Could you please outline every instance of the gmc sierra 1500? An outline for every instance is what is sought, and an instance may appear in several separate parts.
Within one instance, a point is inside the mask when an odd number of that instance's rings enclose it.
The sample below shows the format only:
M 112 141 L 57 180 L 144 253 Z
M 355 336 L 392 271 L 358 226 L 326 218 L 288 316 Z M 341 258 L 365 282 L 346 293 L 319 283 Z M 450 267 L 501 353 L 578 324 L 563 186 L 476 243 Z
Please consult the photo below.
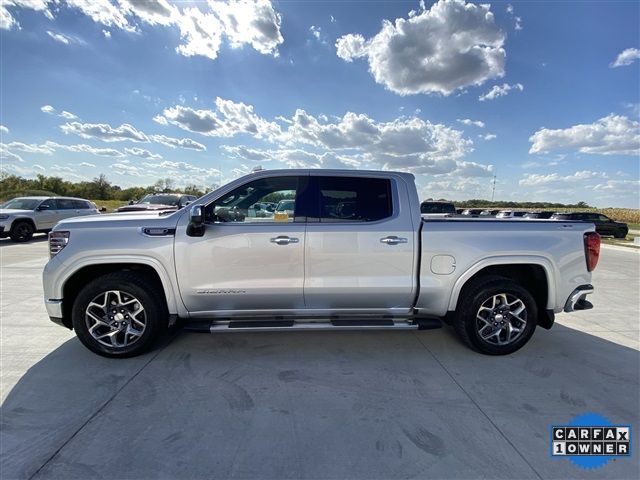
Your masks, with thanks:
M 556 313 L 591 308 L 585 296 L 593 292 L 590 275 L 599 258 L 600 239 L 592 224 L 571 221 L 468 219 L 460 218 L 422 219 L 413 174 L 395 172 L 323 170 L 275 170 L 252 173 L 196 200 L 190 208 L 165 215 L 106 215 L 65 220 L 56 225 L 49 239 L 50 258 L 43 275 L 46 308 L 52 320 L 74 330 L 84 345 L 98 354 L 114 357 L 132 356 L 147 350 L 164 330 L 178 321 L 213 332 L 310 329 L 411 329 L 439 326 L 441 319 L 452 325 L 463 341 L 476 350 L 488 354 L 508 354 L 521 348 L 531 337 L 537 325 L 550 329 Z M 289 205 L 260 216 L 252 214 L 257 203 Z

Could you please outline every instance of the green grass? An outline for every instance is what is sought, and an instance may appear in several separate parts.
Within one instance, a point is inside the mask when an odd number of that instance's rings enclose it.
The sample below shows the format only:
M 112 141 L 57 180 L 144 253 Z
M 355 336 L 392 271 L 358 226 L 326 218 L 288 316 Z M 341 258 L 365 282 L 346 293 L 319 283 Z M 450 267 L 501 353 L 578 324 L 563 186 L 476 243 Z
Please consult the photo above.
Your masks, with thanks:
M 126 205 L 129 203 L 127 201 L 115 200 L 90 200 L 96 204 L 98 208 L 105 207 L 108 211 L 104 213 L 111 213 L 115 209 L 124 205 Z

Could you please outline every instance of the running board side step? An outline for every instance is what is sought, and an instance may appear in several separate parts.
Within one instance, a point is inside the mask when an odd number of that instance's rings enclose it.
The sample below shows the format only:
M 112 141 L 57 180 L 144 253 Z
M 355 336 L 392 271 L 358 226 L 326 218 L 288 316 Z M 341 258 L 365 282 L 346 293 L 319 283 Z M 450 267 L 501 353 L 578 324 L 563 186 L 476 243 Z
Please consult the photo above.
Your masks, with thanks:
M 212 322 L 209 329 L 210 333 L 231 332 L 264 331 L 300 331 L 341 330 L 417 330 L 420 325 L 403 321 L 394 321 L 390 319 L 378 320 L 331 320 L 331 322 L 305 321 L 282 320 L 268 321 L 242 321 L 218 322 Z

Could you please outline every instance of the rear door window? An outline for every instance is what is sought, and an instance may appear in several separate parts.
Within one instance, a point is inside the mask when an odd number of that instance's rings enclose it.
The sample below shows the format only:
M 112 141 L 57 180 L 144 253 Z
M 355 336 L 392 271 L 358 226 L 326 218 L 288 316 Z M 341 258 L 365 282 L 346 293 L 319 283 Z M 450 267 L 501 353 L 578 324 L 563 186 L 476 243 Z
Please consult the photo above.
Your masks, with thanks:
M 360 177 L 347 177 L 337 176 L 335 177 L 317 177 L 319 220 L 324 223 L 337 222 L 368 222 L 377 221 L 391 217 L 393 213 L 391 193 L 391 184 L 389 179 L 384 179 Z

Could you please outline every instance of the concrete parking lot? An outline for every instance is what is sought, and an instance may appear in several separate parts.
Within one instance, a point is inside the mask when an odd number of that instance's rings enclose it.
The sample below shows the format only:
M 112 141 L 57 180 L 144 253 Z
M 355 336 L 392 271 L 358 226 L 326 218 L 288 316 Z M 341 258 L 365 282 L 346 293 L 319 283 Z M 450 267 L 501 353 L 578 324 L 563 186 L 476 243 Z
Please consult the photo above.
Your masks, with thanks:
M 1 478 L 221 478 L 292 479 L 503 478 L 640 478 L 636 437 L 632 459 L 615 459 L 599 470 L 582 470 L 566 459 L 552 459 L 549 454 L 549 426 L 568 422 L 576 415 L 595 411 L 617 424 L 631 424 L 635 435 L 639 435 L 640 317 L 640 253 L 606 246 L 593 279 L 595 310 L 559 316 L 553 330 L 538 329 L 530 344 L 509 357 L 487 357 L 472 352 L 460 344 L 450 329 L 413 332 L 303 332 L 206 335 L 182 332 L 147 355 L 129 360 L 108 360 L 88 352 L 70 332 L 49 322 L 42 301 L 41 270 L 47 259 L 45 239 L 36 239 L 23 246 L 0 240 L 1 394 Z

